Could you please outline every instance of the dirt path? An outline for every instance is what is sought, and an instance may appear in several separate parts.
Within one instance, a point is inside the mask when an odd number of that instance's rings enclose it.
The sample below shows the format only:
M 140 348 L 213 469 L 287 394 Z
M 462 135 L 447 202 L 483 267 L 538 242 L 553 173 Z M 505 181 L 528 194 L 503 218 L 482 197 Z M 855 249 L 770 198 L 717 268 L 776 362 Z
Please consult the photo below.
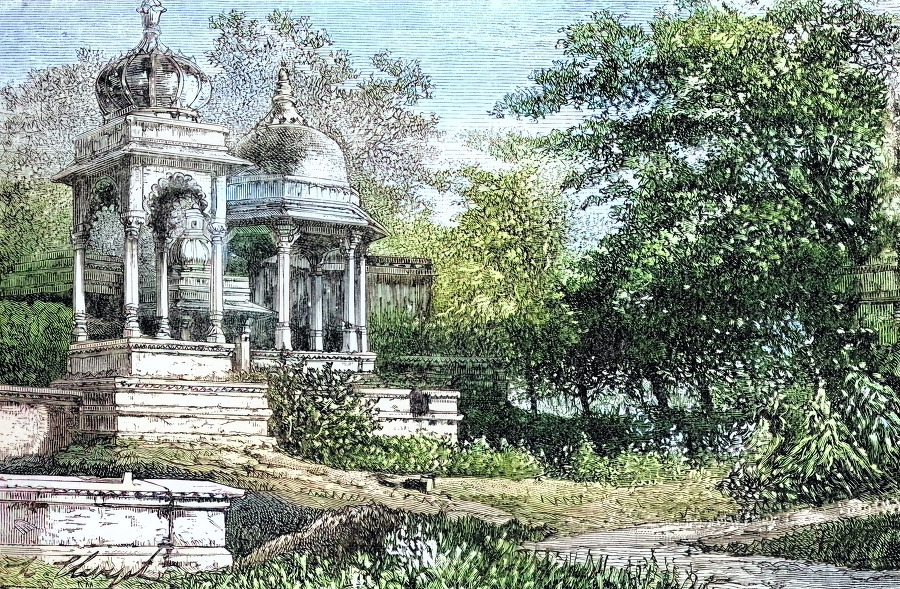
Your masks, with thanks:
M 837 588 L 895 589 L 900 587 L 900 571 L 855 571 L 829 565 L 765 557 L 735 556 L 719 553 L 704 553 L 695 547 L 700 540 L 712 543 L 753 540 L 781 535 L 798 526 L 829 521 L 843 517 L 855 517 L 898 509 L 895 504 L 868 504 L 852 501 L 821 509 L 802 510 L 771 519 L 747 524 L 722 522 L 666 524 L 654 524 L 552 539 L 526 547 L 534 550 L 577 560 L 606 556 L 609 564 L 623 566 L 656 556 L 658 562 L 677 566 L 685 579 L 691 573 L 714 589 L 804 589 Z

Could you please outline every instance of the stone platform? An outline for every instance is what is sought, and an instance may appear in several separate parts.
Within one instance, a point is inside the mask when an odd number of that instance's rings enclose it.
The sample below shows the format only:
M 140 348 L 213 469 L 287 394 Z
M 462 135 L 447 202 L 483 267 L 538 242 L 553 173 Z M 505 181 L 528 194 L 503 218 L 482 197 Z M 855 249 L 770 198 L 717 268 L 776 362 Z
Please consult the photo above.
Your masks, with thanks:
M 260 443 L 275 443 L 267 435 L 267 421 L 271 414 L 267 406 L 266 383 L 236 381 L 232 370 L 235 345 L 231 344 L 182 341 L 139 337 L 105 341 L 76 342 L 71 345 L 69 359 L 69 374 L 51 385 L 55 389 L 77 393 L 80 399 L 79 432 L 91 436 L 113 436 L 124 439 L 191 441 L 239 440 Z
M 106 376 L 151 376 L 167 378 L 196 379 L 227 378 L 232 370 L 232 362 L 235 346 L 231 344 L 186 341 L 140 337 L 133 337 L 114 340 L 75 342 L 70 345 L 69 356 L 69 378 Z
M 225 547 L 225 514 L 232 500 L 243 496 L 245 491 L 209 482 L 160 479 L 136 480 L 128 472 L 122 479 L 105 479 L 86 477 L 21 476 L 0 474 L 0 555 L 33 558 L 81 572 L 97 571 L 157 576 L 173 568 L 194 572 L 216 569 L 232 565 L 232 556 Z
M 75 380 L 64 380 L 53 383 L 55 388 L 79 392 L 81 397 L 79 432 L 92 436 L 115 436 L 122 439 L 166 440 L 175 441 L 212 441 L 223 438 L 273 442 L 267 437 L 267 421 L 271 414 L 266 400 L 266 383 L 254 383 L 201 380 L 184 380 L 154 377 L 105 377 Z

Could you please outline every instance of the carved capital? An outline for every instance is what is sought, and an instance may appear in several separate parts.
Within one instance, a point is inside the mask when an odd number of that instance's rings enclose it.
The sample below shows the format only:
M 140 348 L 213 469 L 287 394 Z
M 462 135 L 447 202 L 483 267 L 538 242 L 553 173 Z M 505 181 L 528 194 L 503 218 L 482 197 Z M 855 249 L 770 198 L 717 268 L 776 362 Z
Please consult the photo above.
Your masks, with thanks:
M 210 221 L 207 225 L 211 241 L 214 243 L 222 241 L 226 235 L 228 231 L 227 225 L 225 223 L 218 221 Z
M 359 232 L 355 231 L 351 231 L 341 242 L 341 252 L 344 257 L 354 256 L 357 249 L 361 241 L 361 236 Z
M 270 230 L 278 248 L 281 251 L 290 249 L 301 234 L 301 230 L 296 224 L 290 223 L 273 225 Z
M 130 212 L 122 216 L 122 221 L 124 228 L 126 238 L 137 238 L 141 227 L 146 223 L 146 215 Z
M 78 229 L 73 229 L 70 238 L 71 244 L 74 249 L 85 249 L 88 245 L 88 236 L 86 232 L 81 231 Z

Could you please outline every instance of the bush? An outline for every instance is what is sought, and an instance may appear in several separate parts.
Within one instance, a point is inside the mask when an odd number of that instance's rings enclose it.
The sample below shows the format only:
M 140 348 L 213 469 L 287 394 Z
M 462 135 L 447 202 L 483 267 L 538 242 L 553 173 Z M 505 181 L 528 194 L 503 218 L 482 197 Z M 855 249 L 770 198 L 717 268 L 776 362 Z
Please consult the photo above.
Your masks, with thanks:
M 842 380 L 822 381 L 819 386 L 797 386 L 780 395 L 766 420 L 762 423 L 750 452 L 735 467 L 720 486 L 740 504 L 746 516 L 797 505 L 821 505 L 838 500 L 897 489 L 900 459 L 900 403 L 893 389 L 852 368 Z
M 525 451 L 505 444 L 495 449 L 482 440 L 460 446 L 446 439 L 427 436 L 403 437 L 381 437 L 373 436 L 365 447 L 359 447 L 341 457 L 331 465 L 356 470 L 367 470 L 397 474 L 428 473 L 443 476 L 464 476 L 503 477 L 517 479 L 531 477 L 541 474 L 542 468 L 536 459 Z
M 269 375 L 268 400 L 272 415 L 270 422 L 270 430 L 284 449 L 303 458 L 326 463 L 337 463 L 349 448 L 365 448 L 376 425 L 372 403 L 354 388 L 351 382 L 353 374 L 347 371 L 336 371 L 329 362 L 323 369 L 308 368 L 304 362 L 292 363 L 283 358 L 281 362 Z
M 176 573 L 163 578 L 158 585 L 172 589 L 210 589 L 227 586 L 234 589 L 281 588 L 312 589 L 322 587 L 513 587 L 585 589 L 599 587 L 614 589 L 679 589 L 693 586 L 679 581 L 675 571 L 658 567 L 654 561 L 621 569 L 607 566 L 602 559 L 579 562 L 558 563 L 546 556 L 523 551 L 520 546 L 523 541 L 542 539 L 534 531 L 517 524 L 496 526 L 472 518 L 452 519 L 442 515 L 428 516 L 405 514 L 401 527 L 387 533 L 381 549 L 371 548 L 325 559 L 315 554 L 284 554 L 257 565 L 192 575 Z
M 66 372 L 67 354 L 71 338 L 73 317 L 70 307 L 55 303 L 36 302 L 32 304 L 12 301 L 0 301 L 0 383 L 23 386 L 46 386 Z
M 679 480 L 686 476 L 689 466 L 681 455 L 673 453 L 660 455 L 631 452 L 624 452 L 613 458 L 601 456 L 596 453 L 591 442 L 585 437 L 574 454 L 567 477 L 575 482 L 599 482 L 622 486 L 656 483 Z

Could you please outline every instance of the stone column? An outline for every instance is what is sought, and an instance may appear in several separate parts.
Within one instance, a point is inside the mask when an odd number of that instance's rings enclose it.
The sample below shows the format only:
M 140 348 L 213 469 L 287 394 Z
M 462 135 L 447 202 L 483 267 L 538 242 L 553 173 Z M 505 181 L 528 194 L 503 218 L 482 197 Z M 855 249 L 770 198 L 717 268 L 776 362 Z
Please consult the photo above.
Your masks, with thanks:
M 158 322 L 157 338 L 166 339 L 171 339 L 171 330 L 169 320 L 169 287 L 168 264 L 168 249 L 165 237 L 157 240 L 156 247 L 156 270 L 157 278 L 156 311 Z
M 308 257 L 310 267 L 312 287 L 311 294 L 311 311 L 310 315 L 311 323 L 311 350 L 320 352 L 324 350 L 323 302 L 324 294 L 322 267 L 322 257 L 319 255 L 312 255 Z
M 77 343 L 88 340 L 84 277 L 85 263 L 85 254 L 87 241 L 83 232 L 73 229 L 71 242 L 74 249 L 73 264 L 73 312 L 74 316 L 73 327 L 73 338 Z
M 279 225 L 274 228 L 274 235 L 276 239 L 277 253 L 277 268 L 275 305 L 278 316 L 275 338 L 275 345 L 276 349 L 292 350 L 290 319 L 290 305 L 291 249 L 298 236 L 297 228 L 292 225 Z
M 141 333 L 138 319 L 139 315 L 139 237 L 140 227 L 145 223 L 145 215 L 130 213 L 123 218 L 125 236 L 123 268 L 124 320 L 123 338 L 141 337 Z
M 344 277 L 343 342 L 342 353 L 353 353 L 358 351 L 356 331 L 355 327 L 356 315 L 354 302 L 356 290 L 355 282 L 356 278 L 355 262 L 356 258 L 356 249 L 359 242 L 358 234 L 353 233 L 344 241 L 343 254 L 345 266 Z
M 359 257 L 358 266 L 358 290 L 357 313 L 357 322 L 359 338 L 359 342 L 358 351 L 364 353 L 369 352 L 367 327 L 367 288 L 366 273 L 367 269 L 366 254 L 366 247 L 360 247 L 358 253 Z
M 210 275 L 210 331 L 207 338 L 207 342 L 224 343 L 225 337 L 223 328 L 224 308 L 224 239 L 227 229 L 225 223 L 211 222 L 208 226 L 211 244 Z

